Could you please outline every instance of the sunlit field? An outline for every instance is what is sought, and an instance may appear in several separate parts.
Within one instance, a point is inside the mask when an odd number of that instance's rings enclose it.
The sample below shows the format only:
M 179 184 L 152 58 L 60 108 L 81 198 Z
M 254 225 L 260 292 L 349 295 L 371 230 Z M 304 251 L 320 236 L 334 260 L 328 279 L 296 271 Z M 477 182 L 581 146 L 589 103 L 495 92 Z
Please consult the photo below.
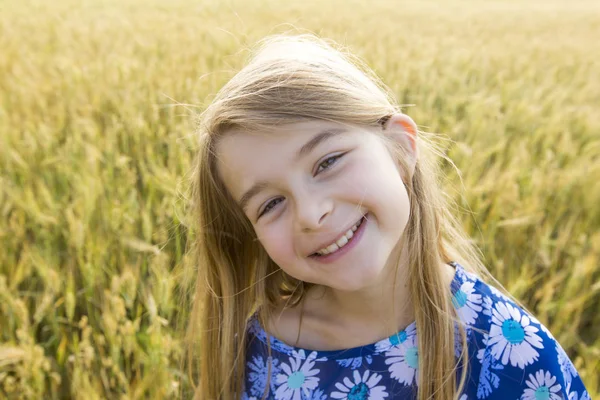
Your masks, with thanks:
M 456 212 L 481 250 L 491 272 L 546 325 L 569 354 L 593 398 L 600 395 L 600 31 L 600 2 L 449 1 L 408 3 L 389 1 L 157 1 L 0 1 L 0 172 L 0 399 L 161 399 L 189 397 L 189 377 L 180 369 L 181 338 L 195 278 L 193 257 L 185 254 L 193 234 L 187 212 L 187 176 L 195 147 L 194 117 L 245 60 L 247 47 L 269 33 L 310 31 L 335 40 L 362 57 L 391 88 L 422 131 L 435 132 L 461 174 L 445 163 L 447 194 L 457 201 Z

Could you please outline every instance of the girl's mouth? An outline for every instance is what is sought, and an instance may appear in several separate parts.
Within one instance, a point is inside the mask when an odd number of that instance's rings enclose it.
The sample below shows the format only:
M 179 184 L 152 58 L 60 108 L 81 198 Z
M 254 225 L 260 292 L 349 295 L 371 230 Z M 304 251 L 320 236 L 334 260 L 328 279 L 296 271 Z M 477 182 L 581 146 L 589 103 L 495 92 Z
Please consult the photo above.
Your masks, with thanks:
M 320 262 L 330 262 L 334 261 L 349 251 L 357 245 L 365 230 L 368 220 L 368 212 L 352 227 L 341 237 L 334 243 L 309 256 L 311 258 Z

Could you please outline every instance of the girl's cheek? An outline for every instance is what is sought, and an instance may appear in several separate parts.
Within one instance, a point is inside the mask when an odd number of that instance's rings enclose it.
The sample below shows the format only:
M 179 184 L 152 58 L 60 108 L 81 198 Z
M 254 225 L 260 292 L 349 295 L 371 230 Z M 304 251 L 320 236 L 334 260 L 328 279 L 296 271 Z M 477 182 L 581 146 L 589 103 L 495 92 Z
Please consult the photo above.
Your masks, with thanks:
M 344 176 L 344 181 L 352 186 L 359 187 L 363 187 L 371 182 L 374 177 L 377 178 L 377 165 L 373 161 L 373 160 L 366 157 L 361 157 L 356 159 L 353 163 L 349 165 Z
M 261 241 L 270 257 L 279 265 L 289 262 L 293 256 L 293 245 L 291 241 L 291 237 L 283 231 L 274 229 L 264 232 Z

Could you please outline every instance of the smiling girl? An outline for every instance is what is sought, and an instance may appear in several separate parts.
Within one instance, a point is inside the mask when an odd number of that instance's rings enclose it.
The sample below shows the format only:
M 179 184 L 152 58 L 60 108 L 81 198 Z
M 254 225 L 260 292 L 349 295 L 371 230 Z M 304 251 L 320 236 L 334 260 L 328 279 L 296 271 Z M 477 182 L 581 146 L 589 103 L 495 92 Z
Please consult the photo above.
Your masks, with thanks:
M 392 94 L 359 59 L 335 49 L 330 43 L 310 35 L 290 36 L 277 35 L 262 40 L 250 62 L 224 86 L 201 117 L 199 150 L 195 167 L 193 193 L 199 235 L 197 245 L 199 264 L 195 300 L 188 332 L 190 358 L 199 360 L 198 399 L 480 399 L 583 399 L 588 394 L 568 356 L 547 329 L 501 287 L 482 264 L 478 252 L 449 211 L 439 180 L 436 157 L 446 157 L 394 102 Z

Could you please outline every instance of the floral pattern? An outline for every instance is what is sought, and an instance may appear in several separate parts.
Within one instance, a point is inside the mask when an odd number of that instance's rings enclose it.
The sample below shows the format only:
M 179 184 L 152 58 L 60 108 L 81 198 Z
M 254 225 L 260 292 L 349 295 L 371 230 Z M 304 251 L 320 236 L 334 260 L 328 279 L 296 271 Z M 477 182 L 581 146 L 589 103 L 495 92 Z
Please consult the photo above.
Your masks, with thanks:
M 314 390 L 318 386 L 319 378 L 315 376 L 319 373 L 319 369 L 313 368 L 316 364 L 315 360 L 318 352 L 312 351 L 308 357 L 304 358 L 304 349 L 298 352 L 293 354 L 293 357 L 289 357 L 289 364 L 281 363 L 281 373 L 277 374 L 275 381 L 277 388 L 275 392 L 276 399 L 289 400 L 300 400 L 304 397 L 308 396 L 310 390 Z
M 460 318 L 468 325 L 473 325 L 480 312 L 482 311 L 482 298 L 481 294 L 476 293 L 474 289 L 474 282 L 468 281 L 461 285 L 460 289 L 456 292 L 452 298 L 452 302 Z
M 388 396 L 384 386 L 377 385 L 381 380 L 383 376 L 376 373 L 372 373 L 367 369 L 362 376 L 355 370 L 353 374 L 353 379 L 345 378 L 342 383 L 336 383 L 335 385 L 338 390 L 331 393 L 331 399 L 358 400 L 377 400 L 387 398 Z
M 451 262 L 456 271 L 451 287 L 452 302 L 461 323 L 455 323 L 455 356 L 457 360 L 461 353 L 459 325 L 466 330 L 469 358 L 469 374 L 459 400 L 492 400 L 496 399 L 547 400 L 590 400 L 589 395 L 576 369 L 564 350 L 543 324 L 494 287 L 485 283 L 458 263 Z M 247 351 L 245 378 L 242 400 L 262 399 L 266 391 L 268 400 L 327 400 L 332 399 L 365 400 L 402 398 L 416 399 L 419 377 L 418 332 L 415 322 L 396 334 L 372 344 L 338 351 L 317 351 L 293 347 L 267 334 L 261 326 L 256 313 L 248 322 L 249 341 Z M 463 366 L 458 362 L 458 381 Z M 271 357 L 268 356 L 267 344 L 271 345 Z
M 561 385 L 557 383 L 557 378 L 553 376 L 548 371 L 540 370 L 535 373 L 534 377 L 531 373 L 526 383 L 527 387 L 524 391 L 521 399 L 526 400 L 538 400 L 542 399 L 553 400 L 561 400 L 560 391 Z
M 385 354 L 385 364 L 389 366 L 388 370 L 392 378 L 403 384 L 410 385 L 418 381 L 418 349 L 417 347 L 416 336 L 410 336 L 404 341 L 392 347 Z
M 530 319 L 527 315 L 523 315 L 516 306 L 502 302 L 497 302 L 494 306 L 492 313 L 492 323 L 489 334 L 484 340 L 484 343 L 491 347 L 491 352 L 495 359 L 501 360 L 502 364 L 506 365 L 510 361 L 511 366 L 519 366 L 522 370 L 525 365 L 531 364 L 538 359 L 539 353 L 536 349 L 543 349 L 542 340 L 536 333 L 540 330 L 530 323 Z

